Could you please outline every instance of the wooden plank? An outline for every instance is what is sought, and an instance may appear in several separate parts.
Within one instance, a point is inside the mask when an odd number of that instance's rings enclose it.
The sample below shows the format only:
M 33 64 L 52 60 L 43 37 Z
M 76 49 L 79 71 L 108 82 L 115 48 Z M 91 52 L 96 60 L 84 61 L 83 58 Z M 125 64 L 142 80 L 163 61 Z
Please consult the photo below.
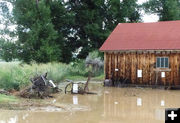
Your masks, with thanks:
M 149 51 L 146 58 L 147 62 L 146 65 L 147 63 L 147 80 L 146 80 L 148 85 L 150 85 L 150 54 Z
M 143 82 L 146 86 L 147 85 L 149 80 L 148 79 L 148 73 L 149 75 L 148 70 L 148 58 L 147 54 L 148 56 L 147 51 L 144 55 L 144 62 L 143 66 L 144 70 L 144 77 Z
M 118 69 L 118 70 L 117 72 L 116 70 L 116 78 L 118 81 L 118 75 L 119 71 L 118 73 L 119 69 L 118 68 L 118 52 L 116 55 L 116 69 Z
M 127 58 L 128 60 L 127 54 L 123 54 L 125 55 L 125 68 L 124 75 L 124 79 L 127 78 Z
M 155 74 L 154 70 L 156 59 L 155 54 L 152 54 L 151 57 L 152 57 L 150 61 L 151 67 L 150 65 L 151 69 L 150 67 L 151 71 L 151 84 L 154 85 L 155 83 Z
M 151 64 L 152 54 L 153 53 L 149 52 L 149 58 L 148 56 L 149 64 L 149 85 L 153 84 L 152 83 L 152 77 Z
M 137 72 L 140 68 L 139 69 L 140 65 L 140 55 L 137 51 L 137 64 L 136 73 L 137 73 Z M 141 83 L 140 82 L 140 78 L 138 76 L 137 78 L 137 74 L 136 75 L 137 79 L 135 80 L 137 80 L 136 83 L 137 84 Z
M 130 63 L 131 61 L 130 54 L 126 54 L 126 71 L 125 69 L 126 73 L 126 77 L 127 79 L 131 79 L 130 74 L 131 70 L 130 67 L 131 69 L 130 65 L 131 67 Z
M 122 78 L 123 74 L 123 54 L 121 53 L 119 58 L 120 60 L 120 72 L 119 75 L 120 73 L 120 78 Z
M 114 73 L 115 66 L 114 53 L 112 53 L 112 57 L 111 68 L 111 72 L 112 78 L 114 81 L 114 75 L 115 71 Z
M 171 73 L 170 71 L 170 85 L 173 85 L 174 84 L 173 79 L 173 75 L 174 67 L 173 58 L 173 54 L 171 54 L 170 57 L 169 61 L 170 60 Z
M 122 78 L 125 79 L 125 71 L 126 73 L 125 68 L 126 63 L 125 62 L 126 56 L 123 52 L 122 65 L 123 63 L 122 72 Z
M 144 73 L 143 68 L 143 54 L 140 54 L 140 58 L 139 62 L 140 60 L 139 65 L 139 69 L 142 70 L 142 77 L 140 79 L 140 84 L 142 84 L 143 80 L 143 75 L 144 75 L 143 71 Z
M 131 64 L 131 81 L 134 85 L 135 79 L 135 53 L 131 53 L 131 59 L 132 57 Z
M 109 72 L 108 76 L 109 74 L 108 78 L 111 79 L 112 75 L 111 74 L 111 69 L 112 63 L 111 65 L 112 59 L 112 53 L 110 53 L 109 56 Z
M 177 58 L 177 51 L 174 55 L 174 73 L 173 71 L 174 77 L 174 81 L 175 85 L 178 85 L 179 81 L 178 74 L 178 65 L 176 64 L 178 64 L 177 60 L 178 56 Z
M 145 67 L 145 54 L 143 52 L 141 57 L 142 59 L 141 63 L 142 75 L 142 79 L 141 84 L 144 84 L 145 82 L 146 77 L 145 74 L 145 70 L 146 72 Z
M 106 79 L 109 79 L 109 64 L 110 60 L 108 59 L 110 59 L 109 55 L 110 57 L 109 53 L 106 52 Z
M 180 85 L 180 71 L 179 73 L 180 67 L 180 53 L 178 51 L 177 56 L 177 67 L 176 71 L 177 73 L 178 83 L 176 84 Z
M 120 80 L 120 74 L 121 68 L 120 63 L 121 63 L 120 59 L 121 55 L 122 54 L 118 53 L 118 80 Z
M 164 72 L 165 74 L 165 78 L 164 76 L 163 78 L 161 74 L 161 82 L 162 85 L 166 85 L 166 72 L 164 71 L 161 72 L 162 75 L 163 73 L 162 72 Z M 166 57 L 166 52 L 164 52 L 166 51 L 162 52 L 162 57 Z
M 135 82 L 133 83 L 137 83 L 137 65 L 138 63 L 137 52 L 135 52 L 134 57 L 134 72 Z
M 106 55 L 107 57 L 106 52 L 104 52 L 104 72 L 105 78 L 103 79 L 106 79 L 107 75 L 106 76 L 107 66 L 107 60 Z
M 155 81 L 153 77 L 154 77 L 154 65 L 155 67 L 154 63 L 155 65 L 154 61 L 155 63 L 154 58 L 154 53 L 151 53 L 150 60 L 150 78 L 151 82 L 150 80 L 151 83 L 149 84 L 153 85 L 154 80 Z
M 114 79 L 117 80 L 117 71 L 116 73 L 115 69 L 117 69 L 117 54 L 114 54 L 114 69 L 113 68 L 114 75 Z

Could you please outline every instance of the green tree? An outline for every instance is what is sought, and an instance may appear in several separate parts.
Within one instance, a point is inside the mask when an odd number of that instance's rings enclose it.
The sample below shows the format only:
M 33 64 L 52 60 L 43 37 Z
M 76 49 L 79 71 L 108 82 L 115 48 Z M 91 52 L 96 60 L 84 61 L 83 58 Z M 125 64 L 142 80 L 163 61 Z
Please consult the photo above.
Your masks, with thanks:
M 15 41 L 17 37 L 16 38 L 16 33 L 14 29 L 13 28 L 15 27 L 13 19 L 12 11 L 11 8 L 12 6 L 10 2 L 3 0 L 5 1 L 0 1 L 0 25 L 1 23 L 0 32 L 0 58 L 6 61 L 11 61 L 16 58 L 16 50 L 17 52 L 16 47 L 16 43 L 13 41 Z
M 3 40 L 14 40 L 12 39 L 16 38 L 15 30 L 13 28 L 15 27 L 14 23 L 13 18 L 11 7 L 12 7 L 11 3 L 6 1 L 0 1 L 0 25 L 1 23 L 0 31 L 0 35 Z
M 13 12 L 13 19 L 17 26 L 17 31 L 15 31 L 18 36 L 18 41 L 16 41 L 17 53 L 17 58 L 18 58 L 26 62 L 29 62 L 33 60 L 40 62 L 60 61 L 68 63 L 72 60 L 72 55 L 77 49 L 81 49 L 78 55 L 78 58 L 86 58 L 89 52 L 99 48 L 118 23 L 133 22 L 137 22 L 140 20 L 139 7 L 137 4 L 137 0 L 129 0 L 131 1 L 123 0 L 69 0 L 67 3 L 62 0 L 8 0 L 11 1 L 14 7 Z
M 1 59 L 2 59 L 8 62 L 13 60 L 14 58 L 15 60 L 17 53 L 16 55 L 17 51 L 16 53 L 17 49 L 15 48 L 17 48 L 15 43 L 13 42 L 8 41 L 3 39 L 0 39 L 0 53 Z
M 143 4 L 143 6 L 146 12 L 149 13 L 157 14 L 159 17 L 161 22 L 162 21 L 175 20 L 179 20 L 180 18 L 180 1 L 178 0 L 149 0 L 149 1 Z
M 115 28 L 115 26 L 119 23 L 131 23 L 129 22 L 133 23 L 141 21 L 140 20 L 139 5 L 137 4 L 137 0 L 124 0 L 120 1 L 114 0 L 108 0 L 106 6 L 107 6 L 106 9 L 107 7 L 106 13 L 107 13 L 106 15 L 107 21 L 105 21 L 107 26 L 107 28 L 111 30 Z
M 75 23 L 73 26 L 74 31 L 74 35 L 76 38 L 76 45 L 74 45 L 78 48 L 81 47 L 81 51 L 78 56 L 80 58 L 85 58 L 88 54 L 89 52 L 99 48 L 103 43 L 110 33 L 115 27 L 118 23 L 125 22 L 138 22 L 140 19 L 140 15 L 138 11 L 138 9 L 137 0 L 133 0 L 129 1 L 125 0 L 120 1 L 118 0 L 69 0 L 68 5 L 68 9 L 70 9 L 75 15 Z
M 73 34 L 72 26 L 74 23 L 74 13 L 71 11 L 65 8 L 66 4 L 66 3 L 61 0 L 58 0 L 54 1 L 48 1 L 47 5 L 48 4 L 49 4 L 51 12 L 51 16 L 52 24 L 54 25 L 54 29 L 57 31 L 58 35 L 57 39 L 56 40 L 56 44 L 57 44 L 61 47 L 58 47 L 62 49 L 61 56 L 59 60 L 59 61 L 63 62 L 68 63 L 72 60 L 72 53 L 76 50 L 75 43 L 76 45 L 75 39 L 72 34 Z
M 43 0 L 39 1 L 31 0 L 26 1 L 24 0 L 17 0 L 13 3 L 14 7 L 14 8 L 13 12 L 15 21 L 16 21 L 17 27 L 18 41 L 16 42 L 18 45 L 18 58 L 26 62 L 30 62 L 30 61 L 34 60 L 38 62 L 45 62 L 58 61 L 61 56 L 61 52 L 60 45 L 56 43 L 58 35 L 54 28 L 54 27 L 51 21 L 51 13 L 49 5 Z
M 105 30 L 101 29 L 103 28 L 103 26 L 102 22 L 103 18 L 101 14 L 101 9 L 100 9 L 103 4 L 103 1 L 101 0 L 92 1 L 88 0 L 82 0 L 84 1 L 78 0 L 69 0 L 67 4 L 68 9 L 75 15 L 75 21 L 74 25 L 72 25 L 73 34 L 74 38 L 73 37 L 74 42 L 76 42 L 74 46 L 77 48 L 75 49 L 81 48 L 81 50 L 78 56 L 80 58 L 86 58 L 87 54 L 88 56 L 89 51 L 93 50 L 95 48 L 97 49 L 100 43 L 101 45 L 104 39 L 105 40 L 106 34 Z

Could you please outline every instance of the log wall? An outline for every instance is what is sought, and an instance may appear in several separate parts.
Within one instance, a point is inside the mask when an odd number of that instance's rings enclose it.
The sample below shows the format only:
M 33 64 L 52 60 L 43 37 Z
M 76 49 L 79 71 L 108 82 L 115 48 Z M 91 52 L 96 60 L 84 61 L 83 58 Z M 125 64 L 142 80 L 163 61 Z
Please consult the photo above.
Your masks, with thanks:
M 104 56 L 105 62 L 105 67 L 104 65 L 105 71 L 105 78 L 113 80 L 113 82 L 124 82 L 132 84 L 154 85 L 180 85 L 180 52 L 166 51 L 143 51 L 133 52 L 127 51 L 129 52 L 105 52 Z M 156 57 L 168 57 L 169 59 L 169 68 L 156 68 Z M 138 77 L 137 75 L 138 73 L 137 72 L 138 70 L 142 70 L 142 77 Z M 161 77 L 161 72 L 165 72 L 165 77 Z

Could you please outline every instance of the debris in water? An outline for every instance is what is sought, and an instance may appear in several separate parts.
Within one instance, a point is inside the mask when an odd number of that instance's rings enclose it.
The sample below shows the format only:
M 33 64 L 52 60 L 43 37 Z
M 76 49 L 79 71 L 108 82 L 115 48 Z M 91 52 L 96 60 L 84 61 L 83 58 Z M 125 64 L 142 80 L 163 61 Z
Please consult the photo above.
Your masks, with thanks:
M 40 111 L 53 112 L 57 112 L 62 111 L 62 108 L 54 106 L 48 106 L 44 107 L 31 107 L 30 110 L 33 111 Z
M 56 93 L 62 91 L 54 84 L 55 83 L 51 80 L 48 81 L 47 77 L 47 73 L 43 74 L 45 75 L 41 75 L 33 78 L 31 79 L 30 79 L 32 83 L 32 86 L 29 87 L 20 92 L 20 96 L 26 98 L 38 97 L 40 98 L 49 97 L 53 97 L 49 95 L 51 94 L 49 93 Z
M 23 120 L 25 120 L 29 115 L 30 114 L 27 114 L 23 115 Z
M 49 80 L 50 85 L 54 88 L 56 88 L 57 87 L 52 80 Z
M 56 101 L 56 99 L 55 99 L 52 101 L 53 105 Z
M 111 79 L 105 79 L 104 82 L 104 86 L 112 86 L 113 84 L 113 83 Z
M 78 84 L 77 83 L 73 83 L 73 93 L 78 93 Z
M 0 94 L 10 95 L 11 94 L 7 91 L 3 89 L 0 89 Z
M 71 79 L 70 81 L 68 80 L 70 83 L 66 85 L 65 90 L 65 95 L 66 93 L 77 94 L 97 94 L 93 92 L 89 92 L 89 90 L 88 85 L 91 78 L 90 73 L 87 80 L 87 82 L 85 84 L 80 82 L 78 83 L 74 83 Z
M 17 123 L 18 119 L 18 117 L 16 116 L 11 118 L 10 119 L 8 122 L 9 123 Z

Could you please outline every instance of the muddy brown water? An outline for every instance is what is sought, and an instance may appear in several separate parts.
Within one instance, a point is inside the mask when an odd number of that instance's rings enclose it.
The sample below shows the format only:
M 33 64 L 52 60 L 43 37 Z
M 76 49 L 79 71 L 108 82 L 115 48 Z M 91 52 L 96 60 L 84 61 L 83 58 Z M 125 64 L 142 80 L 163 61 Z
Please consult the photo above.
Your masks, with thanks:
M 165 118 L 164 114 L 165 114 L 164 108 L 175 108 L 180 107 L 180 90 L 165 90 L 145 88 L 146 89 L 138 88 L 122 88 L 104 87 L 100 84 L 90 84 L 90 90 L 99 94 L 95 95 L 80 95 L 62 94 L 56 95 L 56 98 L 43 100 L 52 104 L 51 106 L 31 107 L 27 110 L 6 110 L 0 109 L 0 123 L 59 123 L 164 123 Z

